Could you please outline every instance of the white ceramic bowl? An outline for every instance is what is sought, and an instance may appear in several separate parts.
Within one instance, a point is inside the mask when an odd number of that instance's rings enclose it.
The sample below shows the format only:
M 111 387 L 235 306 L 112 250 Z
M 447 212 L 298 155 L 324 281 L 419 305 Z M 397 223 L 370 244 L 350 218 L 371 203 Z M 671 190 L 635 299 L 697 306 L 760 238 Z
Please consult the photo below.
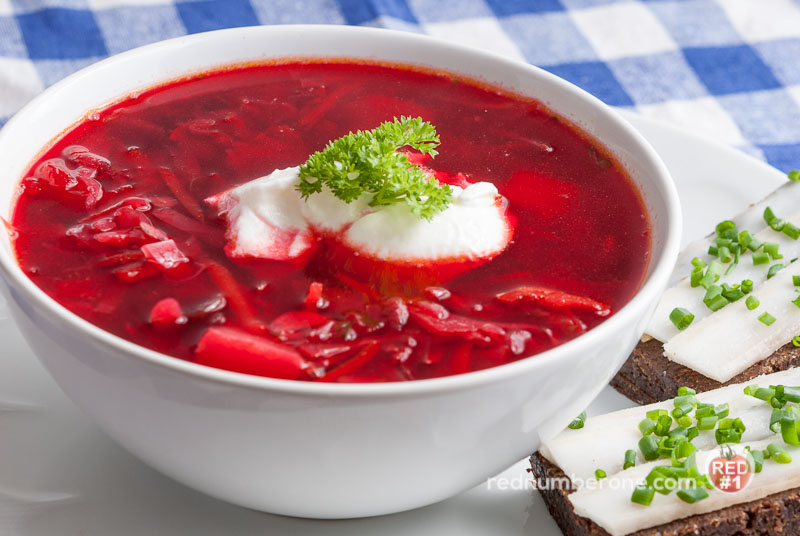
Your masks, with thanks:
M 539 99 L 601 140 L 621 160 L 642 192 L 652 221 L 652 257 L 644 285 L 633 299 L 608 320 L 575 340 L 536 356 L 495 368 L 453 377 L 392 384 L 318 384 L 254 377 L 203 367 L 139 347 L 91 325 L 54 302 L 25 276 L 15 262 L 7 235 L 1 232 L 0 265 L 12 313 L 29 344 L 64 391 L 123 447 L 162 472 L 191 487 L 224 500 L 255 509 L 302 517 L 339 518 L 386 514 L 430 504 L 467 489 L 536 450 L 541 441 L 557 433 L 600 392 L 620 366 L 643 331 L 677 256 L 681 221 L 678 196 L 664 165 L 643 138 L 603 103 L 578 88 L 538 68 L 418 35 L 364 28 L 325 26 L 276 26 L 225 30 L 170 40 L 127 52 L 90 66 L 50 88 L 21 111 L 0 132 L 0 214 L 7 219 L 19 178 L 50 141 L 92 109 L 166 80 L 228 63 L 284 57 L 313 56 L 353 57 L 415 63 L 470 75 Z

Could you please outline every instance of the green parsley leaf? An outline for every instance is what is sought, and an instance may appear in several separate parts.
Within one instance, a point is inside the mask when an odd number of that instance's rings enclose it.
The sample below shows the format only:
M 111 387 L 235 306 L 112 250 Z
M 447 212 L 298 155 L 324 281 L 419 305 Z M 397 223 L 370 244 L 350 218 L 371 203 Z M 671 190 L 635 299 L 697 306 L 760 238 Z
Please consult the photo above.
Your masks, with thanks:
M 417 217 L 429 220 L 438 212 L 445 210 L 452 202 L 452 190 L 449 185 L 440 185 L 436 179 L 427 175 L 417 166 L 409 162 L 407 155 L 396 151 L 402 147 L 409 146 L 425 154 L 436 156 L 439 139 L 434 126 L 420 118 L 401 117 L 383 123 L 373 130 L 353 132 L 331 142 L 321 151 L 315 152 L 300 168 L 300 182 L 297 187 L 304 199 L 322 191 L 323 186 L 327 186 L 336 197 L 348 203 L 358 198 L 365 193 L 373 194 L 370 206 L 383 206 L 404 202 Z

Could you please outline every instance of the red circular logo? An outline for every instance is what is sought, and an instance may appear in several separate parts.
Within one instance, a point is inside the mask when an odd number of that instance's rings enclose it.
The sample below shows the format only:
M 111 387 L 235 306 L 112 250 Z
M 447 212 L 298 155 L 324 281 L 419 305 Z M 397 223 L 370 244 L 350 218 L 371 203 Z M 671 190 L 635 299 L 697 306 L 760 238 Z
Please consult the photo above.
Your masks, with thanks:
M 746 455 L 734 453 L 730 446 L 720 449 L 720 455 L 710 459 L 708 466 L 708 475 L 711 481 L 716 488 L 721 491 L 731 493 L 737 492 L 743 489 L 749 484 L 753 474 L 752 467 Z

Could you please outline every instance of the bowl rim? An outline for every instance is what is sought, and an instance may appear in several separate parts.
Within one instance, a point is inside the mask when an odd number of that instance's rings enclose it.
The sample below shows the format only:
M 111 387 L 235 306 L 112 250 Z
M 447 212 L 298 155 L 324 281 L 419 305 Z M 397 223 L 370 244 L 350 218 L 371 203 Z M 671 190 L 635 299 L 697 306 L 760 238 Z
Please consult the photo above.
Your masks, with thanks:
M 452 52 L 499 63 L 503 68 L 527 71 L 526 76 L 533 76 L 579 99 L 586 101 L 636 142 L 642 152 L 643 160 L 653 169 L 655 178 L 662 191 L 666 208 L 664 242 L 660 257 L 633 297 L 609 318 L 585 333 L 554 348 L 501 365 L 463 374 L 407 381 L 370 383 L 324 383 L 263 377 L 208 367 L 149 349 L 115 335 L 89 322 L 58 303 L 28 278 L 19 266 L 13 253 L 0 248 L 0 270 L 8 286 L 22 292 L 27 300 L 37 306 L 38 311 L 72 329 L 85 334 L 105 348 L 193 378 L 231 386 L 309 396 L 350 398 L 373 397 L 385 398 L 406 397 L 471 389 L 508 380 L 559 360 L 567 361 L 570 355 L 578 355 L 602 340 L 606 332 L 613 332 L 619 324 L 633 323 L 650 295 L 659 292 L 667 280 L 679 251 L 682 221 L 680 203 L 675 185 L 666 166 L 647 140 L 613 109 L 591 94 L 567 81 L 536 66 L 490 52 L 430 36 L 401 31 L 377 28 L 316 24 L 288 24 L 284 25 L 241 27 L 205 32 L 168 39 L 132 49 L 109 57 L 85 67 L 63 79 L 39 94 L 12 117 L 0 131 L 0 149 L 4 140 L 24 122 L 26 115 L 50 99 L 50 95 L 74 84 L 78 84 L 85 74 L 138 56 L 168 51 L 172 47 L 182 47 L 223 34 L 274 32 L 327 32 L 341 38 L 342 34 L 360 34 L 374 39 L 391 38 L 425 42 Z M 453 73 L 476 77 L 453 69 Z M 17 184 L 20 178 L 14 176 L 12 184 Z M 381 61 L 364 55 L 365 60 Z M 210 70 L 221 66 L 209 64 Z M 338 57 L 324 54 L 315 57 Z M 98 105 L 103 108 L 113 101 Z

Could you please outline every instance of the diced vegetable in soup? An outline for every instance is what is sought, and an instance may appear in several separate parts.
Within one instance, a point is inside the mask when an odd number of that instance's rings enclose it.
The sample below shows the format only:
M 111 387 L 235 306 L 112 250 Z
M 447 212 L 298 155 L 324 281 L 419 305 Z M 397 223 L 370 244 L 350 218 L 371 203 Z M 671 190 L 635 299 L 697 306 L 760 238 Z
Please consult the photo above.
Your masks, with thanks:
M 207 366 L 261 376 L 319 382 L 378 382 L 423 379 L 476 371 L 525 358 L 567 342 L 607 319 L 639 289 L 649 260 L 650 229 L 642 199 L 628 175 L 603 146 L 538 102 L 454 75 L 343 60 L 335 63 L 307 62 L 246 66 L 211 72 L 144 91 L 91 114 L 56 140 L 22 180 L 12 220 L 18 264 L 41 289 L 72 312 L 105 330 L 150 349 Z

